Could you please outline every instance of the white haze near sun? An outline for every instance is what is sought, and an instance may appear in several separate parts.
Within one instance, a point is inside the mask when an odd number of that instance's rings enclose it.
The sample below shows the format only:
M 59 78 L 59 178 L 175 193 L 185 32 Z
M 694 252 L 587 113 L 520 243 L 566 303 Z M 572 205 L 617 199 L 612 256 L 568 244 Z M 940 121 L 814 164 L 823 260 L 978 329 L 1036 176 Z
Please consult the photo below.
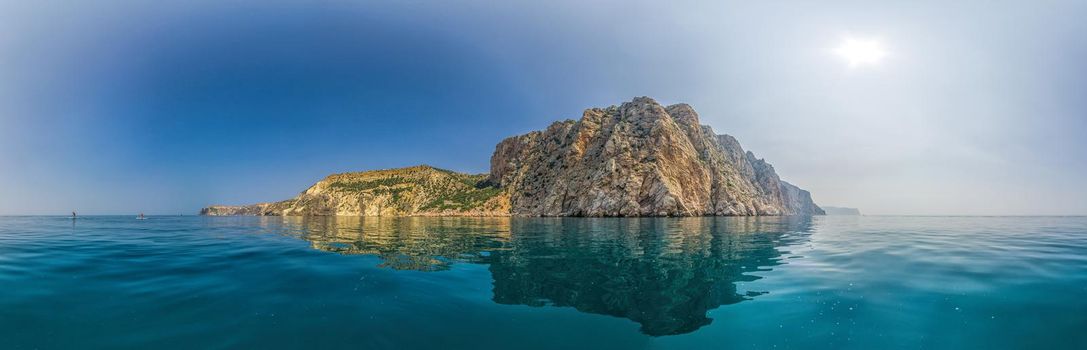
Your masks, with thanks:
M 873 39 L 864 39 L 852 37 L 847 37 L 832 51 L 837 55 L 846 61 L 850 67 L 858 67 L 868 65 L 874 65 L 880 63 L 888 54 L 887 50 L 879 40 Z
M 365 7 L 403 25 L 405 31 L 429 29 L 493 59 L 495 78 L 514 81 L 526 113 L 493 117 L 506 136 L 544 128 L 550 121 L 579 117 L 582 109 L 627 101 L 636 96 L 652 96 L 662 103 L 689 103 L 700 113 L 702 122 L 738 138 L 744 147 L 771 162 L 783 179 L 809 190 L 820 205 L 856 207 L 869 214 L 1087 214 L 1087 63 L 1087 2 L 1079 1 L 710 1 L 688 2 L 564 1 L 543 3 L 478 1 L 324 4 Z M 19 180 L 37 175 L 18 171 L 21 150 L 17 128 L 0 129 L 0 195 L 4 214 L 33 205 L 36 196 L 64 196 L 19 186 Z M 66 18 L 33 18 L 33 11 L 15 11 L 27 3 L 7 2 L 0 6 L 1 43 L 7 37 L 33 29 L 47 34 L 46 24 L 84 20 L 79 9 L 64 12 Z M 103 2 L 92 5 L 67 4 L 126 19 L 137 2 Z M 221 2 L 161 3 L 188 14 L 213 11 Z M 487 171 L 489 153 L 462 155 L 470 165 L 456 170 Z M 278 184 L 276 195 L 297 192 L 309 184 L 300 176 L 297 183 Z M 29 117 L 6 113 L 0 120 L 10 127 Z M 239 179 L 232 188 L 241 191 L 249 174 L 232 174 Z M 126 188 L 115 200 L 139 196 L 133 188 Z M 80 40 L 43 35 L 48 40 Z M 869 51 L 873 42 L 884 52 Z M 0 90 L 19 88 L 10 82 Z

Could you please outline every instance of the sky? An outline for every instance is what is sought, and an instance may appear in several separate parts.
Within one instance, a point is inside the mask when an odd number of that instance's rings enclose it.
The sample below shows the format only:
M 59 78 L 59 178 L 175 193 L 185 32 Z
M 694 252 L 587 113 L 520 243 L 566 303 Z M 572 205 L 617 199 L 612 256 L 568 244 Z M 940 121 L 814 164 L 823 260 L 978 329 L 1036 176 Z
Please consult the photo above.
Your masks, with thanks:
M 773 164 L 782 178 L 810 191 L 820 205 L 856 207 L 866 214 L 937 215 L 1087 215 L 1087 86 L 1087 1 L 671 1 L 667 2 L 557 1 L 192 1 L 180 2 L 116 1 L 77 2 L 0 0 L 0 214 L 193 214 L 208 204 L 244 204 L 290 198 L 327 174 L 425 164 L 464 172 L 487 173 L 494 146 L 503 138 L 543 128 L 554 121 L 579 117 L 584 109 L 618 104 L 645 95 L 665 104 L 689 103 L 716 132 L 734 135 L 744 147 Z M 887 54 L 878 64 L 852 65 L 833 51 L 851 37 L 878 42 Z

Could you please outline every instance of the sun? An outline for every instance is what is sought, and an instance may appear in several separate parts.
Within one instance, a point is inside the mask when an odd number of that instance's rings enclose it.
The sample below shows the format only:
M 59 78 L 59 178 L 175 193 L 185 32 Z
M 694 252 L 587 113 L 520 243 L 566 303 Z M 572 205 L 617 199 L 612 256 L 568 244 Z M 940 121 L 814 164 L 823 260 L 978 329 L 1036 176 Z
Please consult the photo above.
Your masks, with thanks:
M 887 55 L 887 51 L 878 40 L 872 39 L 847 38 L 836 48 L 832 51 L 837 55 L 843 58 L 848 62 L 850 67 L 879 64 Z

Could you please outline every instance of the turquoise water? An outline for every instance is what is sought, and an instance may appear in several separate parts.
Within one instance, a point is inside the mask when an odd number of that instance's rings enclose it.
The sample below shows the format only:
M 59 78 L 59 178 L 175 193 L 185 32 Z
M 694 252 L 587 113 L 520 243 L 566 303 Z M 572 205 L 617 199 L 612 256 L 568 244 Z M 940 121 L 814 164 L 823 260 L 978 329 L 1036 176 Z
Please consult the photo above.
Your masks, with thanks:
M 0 217 L 0 349 L 125 348 L 188 349 L 249 348 L 457 349 L 462 348 L 574 349 L 624 349 L 792 348 L 803 349 L 1087 349 L 1087 217 L 903 217 L 555 219 L 385 218 L 152 217 L 143 221 L 127 217 Z

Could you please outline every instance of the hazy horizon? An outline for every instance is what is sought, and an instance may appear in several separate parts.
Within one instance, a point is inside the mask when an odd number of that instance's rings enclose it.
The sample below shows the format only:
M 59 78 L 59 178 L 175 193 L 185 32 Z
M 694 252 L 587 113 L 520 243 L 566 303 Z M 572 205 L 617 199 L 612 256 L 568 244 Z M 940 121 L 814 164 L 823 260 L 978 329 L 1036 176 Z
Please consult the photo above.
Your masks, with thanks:
M 734 135 L 747 150 L 773 164 L 782 179 L 809 191 L 818 205 L 859 208 L 864 215 L 1087 215 L 1087 98 L 1087 21 L 1087 3 L 1073 1 L 868 3 L 859 1 L 746 3 L 691 2 L 495 3 L 479 1 L 370 3 L 269 1 L 258 6 L 234 1 L 196 1 L 183 4 L 122 1 L 83 3 L 0 1 L 0 215 L 91 214 L 192 214 L 209 204 L 245 204 L 288 199 L 328 174 L 425 164 L 468 173 L 486 173 L 494 146 L 504 138 L 544 128 L 553 121 L 579 118 L 583 109 L 617 104 L 646 95 L 664 104 L 689 103 L 717 133 Z M 837 56 L 834 50 L 850 39 L 877 41 L 886 51 L 878 63 L 860 65 Z

